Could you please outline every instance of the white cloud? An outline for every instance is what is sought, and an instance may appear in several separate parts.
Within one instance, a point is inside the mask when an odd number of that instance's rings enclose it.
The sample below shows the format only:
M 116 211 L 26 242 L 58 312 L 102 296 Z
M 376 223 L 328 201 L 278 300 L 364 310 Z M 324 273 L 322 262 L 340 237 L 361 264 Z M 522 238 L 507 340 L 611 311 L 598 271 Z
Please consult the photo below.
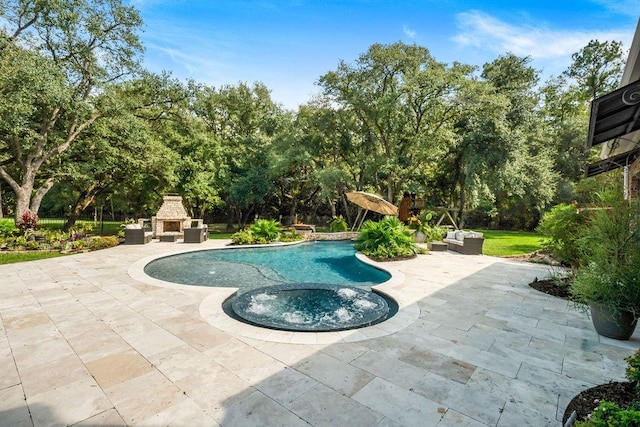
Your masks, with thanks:
M 454 37 L 454 41 L 461 47 L 472 47 L 498 54 L 510 52 L 520 56 L 529 56 L 533 59 L 546 60 L 555 60 L 570 56 L 581 49 L 591 40 L 596 39 L 600 41 L 616 40 L 623 41 L 625 47 L 628 48 L 634 29 L 622 29 L 595 31 L 575 30 L 577 31 L 551 29 L 543 25 L 522 24 L 518 25 L 505 22 L 479 11 L 472 11 L 456 15 L 460 32 Z
M 408 27 L 409 26 L 404 25 L 403 28 L 404 35 L 411 39 L 413 39 L 415 38 L 417 34 L 416 31 L 413 30 Z
M 606 8 L 621 14 L 627 15 L 633 17 L 637 17 L 640 10 L 640 0 L 592 0 L 594 3 L 602 5 Z

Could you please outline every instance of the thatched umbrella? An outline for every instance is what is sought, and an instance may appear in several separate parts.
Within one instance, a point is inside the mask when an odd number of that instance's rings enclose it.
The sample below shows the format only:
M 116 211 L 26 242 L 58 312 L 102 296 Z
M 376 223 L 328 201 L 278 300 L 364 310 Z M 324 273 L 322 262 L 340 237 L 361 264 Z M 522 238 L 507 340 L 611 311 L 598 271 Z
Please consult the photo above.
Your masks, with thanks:
M 360 212 L 358 215 L 352 229 L 359 229 L 368 211 L 373 211 L 385 215 L 398 215 L 398 209 L 396 206 L 377 195 L 360 191 L 346 193 L 347 199 L 365 210 L 358 223 L 358 219 L 360 216 Z

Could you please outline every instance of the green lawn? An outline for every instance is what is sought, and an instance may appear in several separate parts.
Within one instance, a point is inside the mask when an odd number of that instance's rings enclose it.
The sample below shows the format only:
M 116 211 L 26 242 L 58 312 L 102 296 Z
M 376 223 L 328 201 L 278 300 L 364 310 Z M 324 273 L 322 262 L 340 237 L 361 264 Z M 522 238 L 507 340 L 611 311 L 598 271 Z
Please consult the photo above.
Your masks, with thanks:
M 483 254 L 494 256 L 504 256 L 525 254 L 533 252 L 542 248 L 542 236 L 538 233 L 534 232 L 518 231 L 484 230 L 478 230 L 484 234 Z
M 0 252 L 0 264 L 7 264 L 24 262 L 57 257 L 64 256 L 66 255 L 54 251 L 50 252 L 38 251 L 34 251 L 32 252 Z
M 210 232 L 209 234 L 209 238 L 212 239 L 230 239 L 233 233 L 229 232 L 230 233 L 224 232 Z

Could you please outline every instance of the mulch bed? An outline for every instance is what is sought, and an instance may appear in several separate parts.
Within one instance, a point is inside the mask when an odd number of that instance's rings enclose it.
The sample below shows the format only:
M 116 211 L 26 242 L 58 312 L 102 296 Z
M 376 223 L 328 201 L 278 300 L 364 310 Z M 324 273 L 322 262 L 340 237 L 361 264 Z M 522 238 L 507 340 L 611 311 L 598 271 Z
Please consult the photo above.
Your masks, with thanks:
M 602 384 L 583 391 L 573 398 L 566 408 L 563 418 L 563 426 L 574 410 L 577 415 L 576 421 L 586 421 L 589 414 L 598 406 L 598 402 L 604 400 L 615 403 L 622 408 L 627 408 L 635 400 L 639 399 L 635 388 L 635 384 L 630 382 L 609 382 L 611 383 Z
M 571 295 L 570 288 L 571 283 L 569 278 L 564 278 L 548 279 L 538 280 L 537 277 L 534 281 L 529 284 L 529 286 L 537 290 L 545 293 L 551 295 L 561 298 L 566 299 L 570 299 Z

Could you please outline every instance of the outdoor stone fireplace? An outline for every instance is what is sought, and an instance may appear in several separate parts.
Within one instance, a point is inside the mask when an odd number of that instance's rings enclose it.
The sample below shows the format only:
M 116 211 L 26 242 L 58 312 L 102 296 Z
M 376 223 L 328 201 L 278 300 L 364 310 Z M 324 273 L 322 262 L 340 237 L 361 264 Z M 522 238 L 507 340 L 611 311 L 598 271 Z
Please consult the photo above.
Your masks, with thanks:
M 182 197 L 178 195 L 168 195 L 163 197 L 163 203 L 156 215 L 152 219 L 152 229 L 154 238 L 169 235 L 174 235 L 182 237 L 184 234 L 184 229 L 191 226 L 191 218 L 187 213 L 182 203 Z

